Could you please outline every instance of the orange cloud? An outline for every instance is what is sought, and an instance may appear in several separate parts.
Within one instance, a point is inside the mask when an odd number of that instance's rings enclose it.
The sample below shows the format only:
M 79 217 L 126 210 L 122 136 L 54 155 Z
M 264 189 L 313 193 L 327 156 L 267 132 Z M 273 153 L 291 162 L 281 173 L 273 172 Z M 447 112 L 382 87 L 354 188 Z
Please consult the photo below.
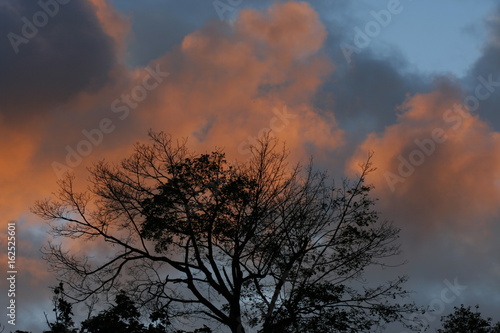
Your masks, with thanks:
M 103 28 L 108 35 L 114 39 L 120 51 L 125 52 L 125 40 L 130 31 L 131 26 L 129 21 L 122 16 L 105 0 L 88 0 L 95 9 L 96 15 Z
M 343 134 L 332 115 L 325 115 L 313 107 L 311 99 L 326 76 L 332 72 L 333 64 L 320 52 L 326 37 L 326 31 L 317 14 L 306 2 L 288 2 L 274 5 L 265 11 L 243 10 L 232 26 L 217 22 L 211 23 L 204 28 L 186 36 L 179 48 L 152 63 L 151 68 L 159 67 L 170 74 L 136 112 L 137 119 L 148 124 L 155 123 L 154 129 L 162 129 L 178 137 L 190 136 L 190 142 L 200 149 L 211 149 L 214 145 L 222 147 L 236 158 L 245 158 L 248 151 L 248 144 L 270 130 L 298 153 L 304 153 L 306 144 L 318 146 L 326 150 L 334 150 L 343 143 Z
M 42 170 L 34 170 L 32 163 L 32 159 L 38 147 L 37 142 L 41 135 L 35 131 L 28 131 L 24 132 L 2 126 L 2 145 L 0 145 L 0 155 L 3 157 L 0 160 L 0 186 L 2 190 L 0 193 L 0 211 L 2 215 L 2 226 L 11 220 L 17 219 L 22 211 L 26 211 L 29 200 L 33 198 L 32 194 L 36 192 L 43 183 L 43 177 L 47 174 Z
M 118 63 L 123 55 L 112 54 L 106 61 L 115 61 L 107 67 L 103 67 L 105 80 L 91 89 L 82 84 L 80 90 L 76 90 L 69 94 L 62 94 L 56 104 L 47 105 L 44 100 L 53 98 L 52 90 L 44 90 L 47 85 L 55 91 L 64 90 L 66 86 L 71 86 L 76 75 L 85 82 L 86 75 L 92 70 L 85 64 L 71 64 L 70 68 L 85 67 L 85 72 L 69 71 L 70 75 L 54 76 L 60 80 L 55 80 L 44 72 L 35 76 L 42 81 L 34 81 L 39 85 L 33 87 L 33 82 L 24 80 L 22 74 L 35 75 L 39 69 L 47 66 L 44 61 L 21 64 L 22 58 L 18 57 L 13 60 L 20 63 L 16 76 L 21 75 L 18 83 L 22 83 L 23 100 L 30 101 L 34 99 L 35 106 L 28 103 L 14 105 L 15 113 L 21 115 L 20 120 L 14 121 L 7 116 L 8 112 L 0 116 L 0 129 L 2 133 L 0 148 L 0 185 L 2 189 L 0 196 L 0 208 L 2 225 L 10 220 L 16 219 L 27 211 L 34 201 L 48 195 L 56 189 L 56 176 L 51 166 L 52 161 L 64 161 L 66 144 L 82 139 L 82 130 L 93 127 L 93 121 L 105 117 L 103 112 L 109 112 L 109 104 L 113 96 L 119 94 L 121 89 L 128 86 L 129 76 L 124 67 Z M 86 16 L 84 20 L 96 22 L 103 29 L 93 33 L 103 32 L 114 40 L 117 48 L 109 52 L 119 52 L 125 45 L 125 38 L 129 30 L 129 22 L 122 17 L 104 0 L 89 0 L 88 4 L 96 11 L 78 13 Z M 40 38 L 54 37 L 46 31 L 44 36 L 41 31 Z M 91 162 L 89 157 L 82 165 L 82 170 Z M 65 11 L 59 14 L 69 16 L 74 13 Z M 74 60 L 65 58 L 61 63 L 67 63 Z M 98 148 L 93 158 L 99 157 Z M 51 68 L 51 75 L 58 71 Z M 105 47 L 104 41 L 100 46 Z M 43 58 L 44 54 L 38 54 Z
M 401 108 L 403 112 L 398 118 L 398 122 L 386 128 L 381 134 L 371 133 L 361 145 L 346 167 L 351 174 L 355 171 L 358 164 L 366 159 L 367 154 L 371 151 L 375 153 L 373 161 L 378 170 L 369 176 L 369 181 L 376 186 L 377 192 L 385 209 L 401 219 L 418 218 L 419 227 L 423 229 L 438 225 L 445 227 L 453 225 L 475 227 L 499 212 L 500 192 L 500 133 L 494 132 L 479 116 L 472 113 L 462 105 L 459 92 L 455 90 L 442 87 L 431 93 L 414 95 L 407 100 Z

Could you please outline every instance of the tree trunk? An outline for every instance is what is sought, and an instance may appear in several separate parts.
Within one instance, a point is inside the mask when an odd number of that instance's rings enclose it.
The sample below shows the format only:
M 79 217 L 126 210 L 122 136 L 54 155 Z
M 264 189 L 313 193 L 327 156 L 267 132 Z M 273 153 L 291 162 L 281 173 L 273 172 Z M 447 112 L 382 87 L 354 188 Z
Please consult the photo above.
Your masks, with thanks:
M 234 320 L 230 327 L 232 333 L 245 333 L 245 330 L 241 322 L 241 318 L 240 316 Z
M 230 327 L 232 333 L 245 333 L 245 330 L 242 324 L 241 317 L 241 308 L 239 302 L 239 294 L 238 292 L 238 297 L 236 297 L 234 302 L 235 303 L 231 304 L 230 315 L 231 322 Z

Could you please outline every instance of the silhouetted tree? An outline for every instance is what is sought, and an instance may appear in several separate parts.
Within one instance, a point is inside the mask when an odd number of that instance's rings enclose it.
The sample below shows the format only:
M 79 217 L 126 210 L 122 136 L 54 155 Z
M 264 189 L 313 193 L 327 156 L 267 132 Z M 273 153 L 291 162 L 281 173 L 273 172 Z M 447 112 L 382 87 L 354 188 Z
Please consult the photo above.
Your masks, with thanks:
M 500 333 L 500 322 L 493 327 L 491 323 L 492 318 L 482 318 L 481 314 L 478 310 L 480 306 L 476 305 L 474 313 L 470 307 L 465 308 L 463 304 L 459 308 L 454 306 L 454 312 L 446 316 L 442 316 L 441 320 L 443 328 L 436 331 L 439 333 Z
M 75 333 L 106 333 L 110 332 L 119 333 L 163 333 L 172 332 L 169 320 L 162 311 L 156 311 L 151 314 L 147 326 L 141 319 L 141 314 L 137 306 L 133 300 L 122 291 L 116 296 L 115 301 L 108 309 L 104 309 L 96 315 L 92 316 L 82 322 L 79 329 L 75 328 L 75 324 L 73 318 L 72 304 L 65 299 L 63 283 L 61 283 L 53 290 L 54 294 L 53 300 L 54 306 L 53 310 L 57 320 L 53 323 L 46 321 L 51 330 L 43 333 L 64 333 L 68 332 Z M 203 328 L 197 329 L 193 332 L 181 331 L 175 331 L 175 333 L 209 333 L 213 332 L 205 325 Z M 14 333 L 31 333 L 19 330 Z
M 34 213 L 53 222 L 52 235 L 88 241 L 104 241 L 100 246 L 110 245 L 100 258 L 75 256 L 63 249 L 61 245 L 50 243 L 46 251 L 46 259 L 71 288 L 71 298 L 82 301 L 93 295 L 124 289 L 141 309 L 163 310 L 166 317 L 190 316 L 215 321 L 235 332 L 241 333 L 252 326 L 262 332 L 349 332 L 381 330 L 387 322 L 401 321 L 408 327 L 405 317 L 418 309 L 412 304 L 404 304 L 401 299 L 408 294 L 402 287 L 406 277 L 400 277 L 380 285 L 372 285 L 363 280 L 365 268 L 374 265 L 384 266 L 383 259 L 400 253 L 395 243 L 399 230 L 386 221 L 380 222 L 369 194 L 371 187 L 365 184 L 365 176 L 372 170 L 369 160 L 362 168 L 359 178 L 336 186 L 325 173 L 315 172 L 312 165 L 288 167 L 286 149 L 278 149 L 275 140 L 265 139 L 252 149 L 251 157 L 247 163 L 228 163 L 220 150 L 209 154 L 195 154 L 189 151 L 185 142 L 174 142 L 164 133 L 150 133 L 152 144 L 138 144 L 134 154 L 116 167 L 101 161 L 91 169 L 91 186 L 89 192 L 79 193 L 74 188 L 74 179 L 70 176 L 60 182 L 60 190 L 57 201 L 47 200 L 36 203 Z
M 64 291 L 64 285 L 61 281 L 58 286 L 54 288 L 53 292 L 54 294 L 52 302 L 54 306 L 53 311 L 55 315 L 55 322 L 49 322 L 46 314 L 47 324 L 51 330 L 48 331 L 44 331 L 44 333 L 76 333 L 77 329 L 74 326 L 72 307 L 72 304 L 65 298 Z
M 204 326 L 203 328 L 196 329 L 193 331 L 192 332 L 188 332 L 183 330 L 179 330 L 174 333 L 210 333 L 213 331 L 210 328 L 205 325 Z
M 99 314 L 84 321 L 81 326 L 82 330 L 81 331 L 85 333 L 105 333 L 109 332 L 124 333 L 129 333 L 133 332 L 140 333 L 146 333 L 146 326 L 140 321 L 141 314 L 134 303 L 124 292 L 120 292 L 116 297 L 116 304 L 112 307 L 99 313 Z

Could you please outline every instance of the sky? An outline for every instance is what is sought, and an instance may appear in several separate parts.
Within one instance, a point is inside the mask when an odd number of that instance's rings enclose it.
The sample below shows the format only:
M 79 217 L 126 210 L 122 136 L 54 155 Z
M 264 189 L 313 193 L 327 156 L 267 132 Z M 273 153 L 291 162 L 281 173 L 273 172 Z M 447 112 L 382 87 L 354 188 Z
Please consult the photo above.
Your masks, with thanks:
M 338 178 L 354 176 L 370 151 L 374 153 L 373 162 L 377 170 L 368 176 L 382 218 L 393 221 L 401 230 L 402 260 L 407 264 L 373 274 L 380 278 L 406 274 L 411 278 L 406 285 L 418 305 L 434 308 L 435 313 L 420 317 L 436 328 L 440 317 L 451 312 L 454 306 L 479 304 L 481 313 L 500 322 L 500 76 L 500 5 L 496 1 L 450 0 L 351 1 L 343 0 L 291 1 L 254 0 L 184 1 L 134 0 L 0 0 L 0 248 L 1 268 L 7 272 L 7 234 L 9 221 L 16 221 L 17 327 L 10 326 L 4 313 L 0 321 L 9 330 L 45 330 L 44 312 L 50 315 L 50 287 L 56 283 L 56 273 L 48 271 L 40 250 L 48 242 L 47 225 L 29 211 L 36 201 L 52 195 L 63 172 L 73 172 L 83 187 L 88 176 L 87 167 L 100 160 L 118 161 L 130 153 L 134 142 L 147 140 L 148 129 L 167 132 L 176 138 L 188 137 L 190 146 L 201 153 L 221 146 L 233 160 L 248 159 L 248 143 L 269 129 L 292 150 L 292 159 L 300 160 L 312 155 L 317 164 Z M 7 307 L 7 279 L 0 280 L 1 308 Z M 396 324 L 386 332 L 404 332 Z

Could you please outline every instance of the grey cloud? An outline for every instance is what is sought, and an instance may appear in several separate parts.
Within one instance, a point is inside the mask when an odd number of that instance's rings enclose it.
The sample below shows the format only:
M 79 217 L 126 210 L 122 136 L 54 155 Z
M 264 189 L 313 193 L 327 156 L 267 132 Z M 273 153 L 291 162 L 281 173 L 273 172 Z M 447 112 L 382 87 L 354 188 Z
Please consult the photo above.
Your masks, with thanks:
M 128 43 L 129 55 L 127 61 L 132 66 L 143 66 L 164 54 L 175 46 L 180 44 L 186 35 L 204 26 L 210 20 L 228 20 L 242 9 L 266 7 L 276 1 L 270 0 L 256 0 L 250 1 L 246 0 L 234 1 L 221 0 L 215 1 L 199 1 L 194 4 L 192 1 L 158 0 L 138 1 L 116 3 L 117 9 L 127 16 L 131 17 L 132 25 L 132 31 Z
M 493 82 L 490 92 L 491 94 L 484 100 L 479 100 L 478 108 L 474 112 L 480 115 L 480 117 L 488 121 L 495 130 L 500 130 L 500 7 L 499 5 L 486 24 L 489 30 L 490 36 L 489 40 L 484 47 L 481 57 L 475 63 L 471 68 L 464 82 L 471 94 L 474 95 L 476 87 L 482 83 L 480 77 Z
M 5 0 L 0 6 L 0 71 L 0 112 L 6 121 L 25 119 L 45 113 L 49 108 L 60 105 L 82 91 L 96 91 L 109 80 L 109 72 L 115 64 L 115 53 L 113 40 L 105 34 L 88 2 L 81 0 L 73 0 L 66 4 L 61 4 L 53 17 L 49 17 L 45 25 L 39 24 L 38 32 L 30 33 L 28 28 L 23 28 L 28 20 L 31 24 L 35 14 L 39 23 L 43 22 L 43 15 L 37 13 L 44 12 L 38 2 L 29 0 Z M 8 38 L 8 33 L 13 33 L 21 37 L 28 36 L 26 43 L 17 43 L 18 39 Z

